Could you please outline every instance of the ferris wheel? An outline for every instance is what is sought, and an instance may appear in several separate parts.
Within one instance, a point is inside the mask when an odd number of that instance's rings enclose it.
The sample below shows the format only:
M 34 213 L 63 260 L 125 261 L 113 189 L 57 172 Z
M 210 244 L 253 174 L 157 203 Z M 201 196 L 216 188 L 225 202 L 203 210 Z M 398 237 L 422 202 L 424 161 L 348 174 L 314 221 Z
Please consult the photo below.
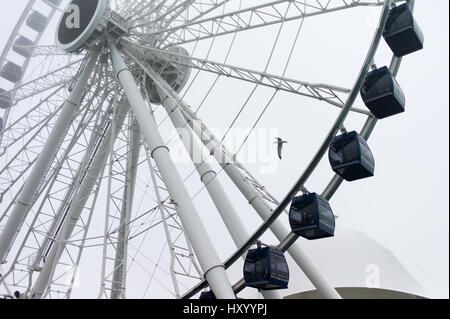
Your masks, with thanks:
M 98 267 L 98 297 L 115 299 L 130 296 L 132 287 L 142 286 L 144 298 L 154 282 L 174 298 L 192 298 L 202 292 L 201 298 L 232 299 L 246 287 L 258 289 L 264 298 L 280 298 L 279 290 L 288 287 L 289 275 L 285 254 L 289 254 L 302 271 L 325 298 L 341 298 L 303 251 L 300 239 L 317 240 L 334 236 L 336 219 L 329 201 L 344 181 L 354 182 L 374 175 L 374 159 L 368 141 L 378 121 L 405 111 L 405 97 L 396 79 L 403 56 L 423 48 L 424 37 L 413 16 L 414 1 L 372 0 L 276 0 L 260 1 L 230 0 L 88 0 L 29 0 L 0 57 L 0 294 L 8 298 L 70 298 L 77 283 L 76 268 L 88 259 L 90 267 Z M 315 101 L 339 110 L 338 116 L 315 154 L 289 192 L 279 201 L 237 157 L 280 91 L 299 99 Z M 380 17 L 365 59 L 358 62 L 360 69 L 351 88 L 290 78 L 286 75 L 304 23 L 309 18 L 337 14 L 359 7 L 378 7 Z M 227 63 L 235 40 L 241 33 L 262 31 L 269 26 L 276 30 L 276 37 L 270 44 L 269 63 L 288 23 L 296 23 L 298 32 L 288 48 L 283 72 L 276 74 Z M 201 112 L 222 79 L 245 84 L 247 98 L 223 136 L 214 134 Z M 202 183 L 201 192 L 207 193 L 218 212 L 217 222 L 225 225 L 236 250 L 227 260 L 221 260 L 216 243 L 209 235 L 190 190 L 188 180 L 198 174 Z M 273 92 L 264 102 L 262 111 L 246 123 L 252 128 L 236 151 L 229 150 L 225 142 L 227 135 L 241 118 L 252 97 L 260 87 Z M 243 196 L 261 224 L 252 234 L 248 232 L 219 176 L 225 176 Z M 322 190 L 309 190 L 308 181 L 327 154 L 334 176 Z M 195 169 L 183 178 L 169 151 L 175 140 L 182 141 Z M 204 94 L 192 106 L 191 97 L 202 74 L 213 75 Z M 374 61 L 375 55 L 383 38 L 394 54 L 392 61 Z M 231 281 L 226 270 L 242 258 L 244 265 L 242 279 L 236 283 Z M 365 120 L 362 128 L 345 128 L 345 120 L 353 112 Z M 198 46 L 208 53 L 218 46 L 225 53 L 222 62 L 197 53 Z M 262 243 L 262 237 L 269 229 L 278 242 Z M 355 103 L 360 94 L 367 108 L 356 108 Z M 215 106 L 217 115 L 225 110 L 227 102 Z M 179 129 L 177 134 L 168 134 L 168 123 Z M 282 221 L 286 213 L 289 218 L 289 228 Z M 224 37 L 232 41 L 219 44 Z

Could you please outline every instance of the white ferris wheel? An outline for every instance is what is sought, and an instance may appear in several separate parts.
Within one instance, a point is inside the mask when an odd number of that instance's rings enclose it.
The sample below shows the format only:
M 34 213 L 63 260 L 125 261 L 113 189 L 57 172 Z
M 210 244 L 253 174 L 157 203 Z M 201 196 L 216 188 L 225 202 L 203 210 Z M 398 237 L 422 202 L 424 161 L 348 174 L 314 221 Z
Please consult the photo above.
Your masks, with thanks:
M 233 299 L 246 287 L 258 289 L 264 298 L 280 298 L 279 290 L 287 287 L 290 275 L 284 254 L 289 254 L 301 270 L 325 298 L 341 298 L 337 292 L 317 269 L 302 249 L 301 239 L 315 240 L 334 236 L 335 216 L 329 202 L 344 181 L 353 182 L 374 175 L 374 159 L 368 141 L 378 121 L 405 111 L 405 96 L 395 79 L 403 56 L 423 48 L 423 36 L 413 16 L 414 1 L 372 0 L 88 0 L 30 0 L 11 34 L 0 59 L 0 294 L 6 298 L 70 298 L 77 283 L 76 268 L 85 262 L 98 269 L 96 295 L 100 298 L 127 298 L 136 288 L 145 298 L 155 285 L 174 298 L 192 298 L 202 292 L 201 298 Z M 284 197 L 277 200 L 272 194 L 239 159 L 239 152 L 251 141 L 250 136 L 280 94 L 329 106 L 338 114 L 310 161 L 296 177 L 296 182 Z M 362 7 L 378 8 L 377 26 L 364 59 L 355 62 L 360 71 L 355 75 L 353 87 L 345 88 L 322 81 L 318 83 L 288 76 L 294 52 L 306 21 L 315 17 L 326 17 Z M 216 239 L 210 236 L 195 201 L 200 192 L 209 196 L 218 213 L 214 222 L 224 224 L 236 251 L 225 261 L 220 258 Z M 236 39 L 249 31 L 259 35 L 269 47 L 266 68 L 257 69 L 229 62 L 230 55 L 244 55 L 248 52 L 233 51 Z M 225 177 L 246 201 L 260 226 L 249 233 L 222 181 Z M 240 86 L 246 97 L 238 108 L 226 108 L 234 99 L 227 95 L 220 101 L 208 102 L 213 95 L 223 89 L 222 80 Z M 191 158 L 194 170 L 184 176 L 170 152 L 174 141 L 182 142 Z M 310 189 L 309 182 L 320 163 L 328 160 L 335 175 L 322 189 Z M 243 118 L 251 129 L 235 150 L 228 150 L 226 136 Z M 225 134 L 219 136 L 208 125 L 208 115 L 233 112 Z M 255 116 L 244 116 L 252 98 L 260 88 L 269 92 Z M 268 66 L 282 41 L 286 55 L 280 72 L 271 73 Z M 241 281 L 232 282 L 225 271 L 240 259 L 245 260 Z M 374 61 L 377 50 L 383 39 L 394 53 L 391 61 Z M 361 127 L 345 127 L 349 114 L 359 115 Z M 189 181 L 198 176 L 202 184 L 200 191 L 193 195 Z M 283 39 L 287 26 L 294 26 L 295 35 L 287 44 Z M 269 229 L 278 241 L 262 243 L 262 237 Z M 355 103 L 360 94 L 367 107 L 357 107 Z M 264 37 L 268 26 L 275 31 L 275 37 Z M 211 58 L 213 50 L 222 52 L 221 60 Z M 179 129 L 179 134 L 168 134 L 170 125 Z

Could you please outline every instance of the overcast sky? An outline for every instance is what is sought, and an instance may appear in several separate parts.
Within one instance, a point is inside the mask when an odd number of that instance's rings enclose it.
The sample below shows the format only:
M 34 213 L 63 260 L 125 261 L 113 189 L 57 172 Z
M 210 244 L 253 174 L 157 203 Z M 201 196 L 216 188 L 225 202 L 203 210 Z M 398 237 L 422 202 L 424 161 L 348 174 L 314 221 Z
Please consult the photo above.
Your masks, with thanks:
M 448 179 L 449 153 L 449 112 L 448 41 L 449 33 L 448 0 L 417 0 L 415 16 L 425 35 L 425 50 L 413 54 L 405 58 L 398 78 L 407 98 L 407 113 L 381 121 L 369 142 L 376 159 L 376 177 L 359 182 L 344 184 L 331 202 L 338 217 L 337 237 L 340 226 L 364 232 L 392 251 L 428 290 L 430 297 L 448 297 L 449 271 L 449 183 Z M 342 13 L 337 13 L 311 19 L 306 21 L 287 73 L 287 77 L 313 82 L 321 82 L 351 88 L 367 51 L 373 32 L 373 20 L 378 18 L 379 9 L 362 8 Z M 268 154 L 270 163 L 275 163 L 276 170 L 267 175 L 249 162 L 249 167 L 276 197 L 281 199 L 290 188 L 311 159 L 337 115 L 338 110 L 323 104 L 283 93 L 278 95 L 258 125 L 262 129 L 272 129 L 290 143 L 285 146 L 283 162 L 276 161 L 273 152 Z M 251 89 L 251 85 L 221 79 L 199 114 L 209 126 L 223 131 L 231 122 Z M 232 64 L 262 71 L 273 43 L 277 28 L 264 31 L 253 31 L 238 37 L 228 60 Z M 0 16 L 2 30 L 0 37 L 0 50 L 4 45 L 27 0 L 4 1 Z M 282 74 L 286 53 L 298 27 L 298 22 L 287 25 L 268 70 L 269 73 Z M 250 127 L 270 97 L 270 91 L 260 89 L 237 124 L 241 129 Z M 186 100 L 191 106 L 199 105 L 215 76 L 202 75 L 186 96 Z M 332 176 L 328 161 L 324 160 L 307 186 L 312 191 L 321 192 Z M 212 204 L 202 194 L 195 201 L 211 230 L 210 235 L 215 236 L 214 219 L 208 219 L 208 207 Z M 224 62 L 224 49 L 228 48 L 230 37 L 225 37 L 216 43 L 209 59 Z M 383 42 L 375 60 L 379 66 L 389 64 L 391 53 Z M 359 131 L 365 119 L 359 115 L 352 115 L 346 123 L 347 129 Z M 235 248 L 218 241 L 221 258 L 226 259 Z M 235 196 L 239 211 L 249 210 L 237 193 L 230 190 L 230 196 Z M 243 215 L 250 232 L 260 224 L 258 220 L 252 221 Z M 204 58 L 208 43 L 204 46 L 199 46 L 193 54 Z M 189 166 L 180 165 L 181 173 L 189 171 Z M 355 106 L 363 108 L 363 103 L 359 98 Z M 229 183 L 221 176 L 228 188 Z M 192 51 L 192 46 L 185 47 Z

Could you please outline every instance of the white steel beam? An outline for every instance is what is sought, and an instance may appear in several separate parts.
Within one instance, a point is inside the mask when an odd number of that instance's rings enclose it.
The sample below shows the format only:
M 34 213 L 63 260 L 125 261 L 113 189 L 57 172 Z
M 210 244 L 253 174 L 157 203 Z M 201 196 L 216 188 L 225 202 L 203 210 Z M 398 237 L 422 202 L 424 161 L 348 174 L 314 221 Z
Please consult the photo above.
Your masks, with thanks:
M 181 65 L 216 74 L 227 78 L 231 78 L 259 85 L 263 87 L 267 87 L 307 97 L 326 102 L 338 108 L 343 108 L 345 104 L 341 101 L 346 98 L 350 92 L 350 89 L 340 87 L 323 83 L 311 83 L 279 76 L 265 72 L 261 72 L 240 67 L 199 58 L 187 56 L 180 54 L 152 48 L 148 48 L 133 44 L 125 45 L 125 52 L 135 60 L 137 55 L 141 61 L 151 60 L 155 58 L 162 59 L 170 63 Z M 370 113 L 365 110 L 352 108 L 353 112 L 369 115 Z
M 229 232 L 237 248 L 241 247 L 250 236 L 246 229 L 221 183 L 217 177 L 217 173 L 208 161 L 210 154 L 205 152 L 203 146 L 199 144 L 194 133 L 187 123 L 180 109 L 179 104 L 183 103 L 177 96 L 177 94 L 162 77 L 152 70 L 147 68 L 146 71 L 157 86 L 158 93 L 165 108 L 176 129 L 182 129 L 184 133 L 188 133 L 188 136 L 183 135 L 182 140 L 186 149 L 190 156 L 192 161 L 195 166 L 203 184 L 204 184 Z M 270 299 L 281 299 L 281 295 L 275 291 L 270 292 L 262 292 L 264 297 Z M 245 260 L 245 254 L 241 257 Z
M 227 174 L 251 205 L 264 221 L 267 221 L 271 216 L 273 212 L 271 208 L 244 176 L 234 164 L 233 160 L 228 157 L 223 153 L 221 145 L 210 131 L 203 124 L 198 127 L 196 125 L 203 122 L 192 112 L 189 112 L 189 114 L 185 113 L 186 119 L 211 153 L 215 156 L 217 160 Z M 298 265 L 313 284 L 324 297 L 331 299 L 340 299 L 341 297 L 325 278 L 312 263 L 299 244 L 297 242 L 292 245 L 288 251 Z M 282 223 L 278 218 L 272 224 L 270 228 L 278 240 L 282 241 L 291 232 Z M 184 111 L 190 111 L 186 107 Z
M 310 2 L 306 0 L 276 0 L 262 3 L 258 5 L 200 20 L 192 21 L 169 28 L 150 32 L 147 35 L 154 37 L 160 37 L 167 38 L 166 46 L 175 46 L 220 36 L 269 26 L 281 23 L 319 15 L 361 6 L 381 6 L 385 2 L 381 0 L 316 0 Z M 285 6 L 290 3 L 291 7 L 287 13 L 283 14 Z
M 232 289 L 223 264 L 222 264 L 209 236 L 180 176 L 170 156 L 169 151 L 164 142 L 159 132 L 157 125 L 144 101 L 140 90 L 131 72 L 114 44 L 109 42 L 114 67 L 116 75 L 121 84 L 130 103 L 130 105 L 137 119 L 142 133 L 147 143 L 151 150 L 152 155 L 159 169 L 170 194 L 172 198 L 177 204 L 179 208 L 180 217 L 184 228 L 198 258 L 205 276 L 216 296 L 220 299 L 236 299 Z

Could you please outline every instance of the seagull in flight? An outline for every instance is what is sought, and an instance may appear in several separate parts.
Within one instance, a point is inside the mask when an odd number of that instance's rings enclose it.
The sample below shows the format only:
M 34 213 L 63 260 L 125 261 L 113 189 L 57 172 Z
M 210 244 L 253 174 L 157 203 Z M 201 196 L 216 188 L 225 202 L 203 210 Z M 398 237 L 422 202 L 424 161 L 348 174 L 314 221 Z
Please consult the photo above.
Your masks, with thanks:
M 289 142 L 285 141 L 282 139 L 278 137 L 276 137 L 276 142 L 273 144 L 277 144 L 278 154 L 279 158 L 282 159 L 282 151 L 283 145 L 288 143 Z

